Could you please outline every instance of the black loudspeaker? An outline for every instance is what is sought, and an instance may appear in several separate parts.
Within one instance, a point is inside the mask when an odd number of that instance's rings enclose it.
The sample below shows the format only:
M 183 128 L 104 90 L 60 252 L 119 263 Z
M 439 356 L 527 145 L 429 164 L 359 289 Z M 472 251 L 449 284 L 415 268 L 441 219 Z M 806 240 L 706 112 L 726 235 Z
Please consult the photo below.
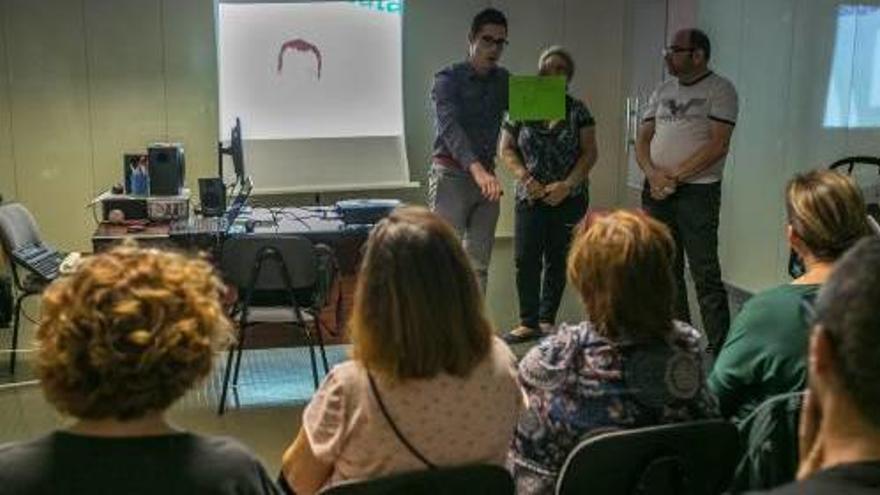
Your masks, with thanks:
M 223 215 L 225 211 L 226 199 L 226 191 L 225 186 L 221 178 L 198 178 L 201 211 L 203 216 L 210 217 L 215 217 Z
M 170 196 L 179 195 L 183 187 L 185 175 L 185 160 L 183 147 L 176 144 L 155 144 L 148 147 L 149 165 L 150 195 L 157 196 Z

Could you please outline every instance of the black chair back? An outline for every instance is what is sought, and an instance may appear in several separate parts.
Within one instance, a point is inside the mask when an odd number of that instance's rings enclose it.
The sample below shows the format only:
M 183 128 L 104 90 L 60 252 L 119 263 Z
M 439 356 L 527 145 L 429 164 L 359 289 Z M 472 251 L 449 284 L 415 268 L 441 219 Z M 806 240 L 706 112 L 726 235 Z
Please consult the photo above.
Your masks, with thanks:
M 852 175 L 854 168 L 858 165 L 866 165 L 880 167 L 880 158 L 868 156 L 850 156 L 838 160 L 829 165 L 829 169 L 834 170 L 843 167 L 847 167 L 847 174 Z
M 225 411 L 227 396 L 231 377 L 233 387 L 237 387 L 240 367 L 248 328 L 252 321 L 250 310 L 252 305 L 261 306 L 253 300 L 256 292 L 263 291 L 280 291 L 284 293 L 284 303 L 291 311 L 291 318 L 286 320 L 302 330 L 307 338 L 314 385 L 318 389 L 319 379 L 314 344 L 318 344 L 325 373 L 329 370 L 317 313 L 308 312 L 313 318 L 315 329 L 311 331 L 303 316 L 305 309 L 317 312 L 320 300 L 316 294 L 320 287 L 319 269 L 320 261 L 317 248 L 307 239 L 299 236 L 270 234 L 232 237 L 224 242 L 220 264 L 226 280 L 239 288 L 239 299 L 237 303 L 239 310 L 238 340 L 233 350 L 228 353 L 218 411 L 222 415 Z
M 713 495 L 723 492 L 732 477 L 739 454 L 739 441 L 736 426 L 722 420 L 708 420 L 617 431 L 593 436 L 583 441 L 571 452 L 562 469 L 557 484 L 557 495 L 571 495 L 587 493 L 598 495 L 646 495 L 650 494 L 701 495 Z
M 13 332 L 9 367 L 11 375 L 15 373 L 17 350 L 17 344 L 23 300 L 28 297 L 40 294 L 46 285 L 45 281 L 23 272 L 19 274 L 19 267 L 12 257 L 12 252 L 18 249 L 32 245 L 43 245 L 36 221 L 32 214 L 19 202 L 0 204 L 0 244 L 9 267 L 15 289 L 14 306 L 10 313 L 13 318 L 12 328 Z M 6 297 L 0 304 L 4 305 L 4 313 L 9 301 Z
M 331 486 L 321 491 L 320 495 L 402 495 L 406 494 L 475 495 L 491 494 L 504 495 L 514 493 L 513 481 L 508 471 L 500 466 L 488 465 L 469 465 L 403 473 L 370 480 L 346 482 Z
M 274 234 L 265 236 L 255 235 L 231 237 L 224 242 L 221 260 L 222 271 L 229 282 L 240 288 L 247 288 L 253 283 L 253 290 L 285 290 L 289 287 L 285 282 L 285 272 L 293 289 L 311 289 L 318 283 L 318 267 L 316 250 L 312 242 L 300 236 Z M 263 265 L 256 278 L 252 281 L 256 265 L 262 259 Z M 277 256 L 260 256 L 268 250 L 273 251 Z
M 798 466 L 798 435 L 799 421 L 805 392 L 792 392 L 771 397 L 762 403 L 737 425 L 740 433 L 743 452 L 730 488 L 736 493 L 751 490 L 768 490 L 794 480 Z
M 0 242 L 3 248 L 4 255 L 11 264 L 11 270 L 14 282 L 18 289 L 22 291 L 22 284 L 17 271 L 12 262 L 11 253 L 20 248 L 36 244 L 42 244 L 40 233 L 35 218 L 21 203 L 7 203 L 0 206 Z

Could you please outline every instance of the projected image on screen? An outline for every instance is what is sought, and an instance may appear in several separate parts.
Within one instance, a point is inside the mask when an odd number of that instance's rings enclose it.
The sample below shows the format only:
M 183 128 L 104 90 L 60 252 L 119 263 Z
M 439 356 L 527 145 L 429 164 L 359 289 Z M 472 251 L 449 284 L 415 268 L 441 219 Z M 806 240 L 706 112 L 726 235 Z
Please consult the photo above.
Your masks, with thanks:
M 401 15 L 399 11 L 363 7 L 357 1 L 287 3 L 219 3 L 220 136 L 233 125 L 236 115 L 245 123 L 246 140 L 399 136 L 403 133 L 401 63 Z
M 824 120 L 824 127 L 841 128 L 863 128 L 880 127 L 880 7 L 863 5 L 840 5 L 838 9 L 837 30 L 828 88 Z
M 279 77 L 282 73 L 284 60 L 284 56 L 287 51 L 302 52 L 312 53 L 316 59 L 317 69 L 317 77 L 319 80 L 321 76 L 322 60 L 322 55 L 318 47 L 311 43 L 298 37 L 297 39 L 287 41 L 282 44 L 278 56 L 278 63 L 277 70 Z

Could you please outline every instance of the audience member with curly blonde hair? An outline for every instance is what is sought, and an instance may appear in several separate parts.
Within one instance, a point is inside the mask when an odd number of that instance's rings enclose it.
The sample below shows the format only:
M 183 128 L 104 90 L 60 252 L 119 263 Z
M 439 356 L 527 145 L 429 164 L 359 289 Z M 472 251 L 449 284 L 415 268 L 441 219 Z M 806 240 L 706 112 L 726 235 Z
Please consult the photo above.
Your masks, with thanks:
M 37 371 L 45 396 L 59 411 L 76 419 L 72 426 L 32 441 L 0 447 L 0 492 L 21 494 L 142 493 L 258 494 L 277 492 L 258 460 L 246 448 L 229 439 L 204 437 L 177 429 L 164 418 L 167 409 L 210 372 L 215 353 L 230 340 L 230 327 L 219 298 L 225 289 L 209 263 L 170 252 L 126 246 L 86 259 L 73 274 L 55 281 L 43 294 L 41 322 L 37 331 Z

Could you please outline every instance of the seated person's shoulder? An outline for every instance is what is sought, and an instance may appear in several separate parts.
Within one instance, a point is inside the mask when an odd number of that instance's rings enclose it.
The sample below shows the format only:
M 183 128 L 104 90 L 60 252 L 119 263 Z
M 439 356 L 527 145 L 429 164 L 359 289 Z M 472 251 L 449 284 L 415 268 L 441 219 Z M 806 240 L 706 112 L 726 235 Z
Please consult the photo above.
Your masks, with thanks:
M 11 443 L 0 445 L 0 494 L 13 493 L 34 493 L 41 484 L 47 482 L 50 472 L 53 448 L 53 435 L 47 435 L 31 441 Z
M 590 322 L 585 321 L 574 325 L 562 323 L 555 333 L 546 337 L 536 346 L 531 349 L 522 359 L 519 366 L 520 377 L 522 381 L 536 385 L 546 386 L 561 379 L 574 365 L 574 360 L 579 354 L 592 352 L 591 349 L 599 349 L 607 346 L 608 342 L 597 333 Z
M 218 459 L 231 464 L 240 463 L 248 463 L 256 460 L 254 454 L 245 446 L 237 440 L 230 437 L 220 436 L 191 435 L 191 442 L 194 448 L 193 451 L 208 458 L 215 457 Z
M 819 286 L 799 286 L 787 284 L 758 293 L 746 302 L 732 324 L 731 329 L 732 337 L 759 326 L 762 332 L 772 332 L 776 330 L 788 331 L 792 324 L 806 322 L 802 318 L 802 304 L 805 299 L 814 297 L 818 290 Z
M 865 461 L 838 465 L 818 472 L 804 480 L 790 483 L 762 493 L 770 495 L 806 495 L 839 493 L 853 495 L 876 494 L 880 485 L 880 461 Z
M 197 470 L 193 475 L 198 486 L 206 487 L 211 486 L 227 487 L 231 486 L 235 487 L 234 493 L 262 493 L 273 494 L 278 493 L 277 488 L 254 453 L 238 441 L 229 437 L 213 436 L 191 435 L 189 439 L 191 451 L 191 466 Z M 224 490 L 216 493 L 226 493 Z

